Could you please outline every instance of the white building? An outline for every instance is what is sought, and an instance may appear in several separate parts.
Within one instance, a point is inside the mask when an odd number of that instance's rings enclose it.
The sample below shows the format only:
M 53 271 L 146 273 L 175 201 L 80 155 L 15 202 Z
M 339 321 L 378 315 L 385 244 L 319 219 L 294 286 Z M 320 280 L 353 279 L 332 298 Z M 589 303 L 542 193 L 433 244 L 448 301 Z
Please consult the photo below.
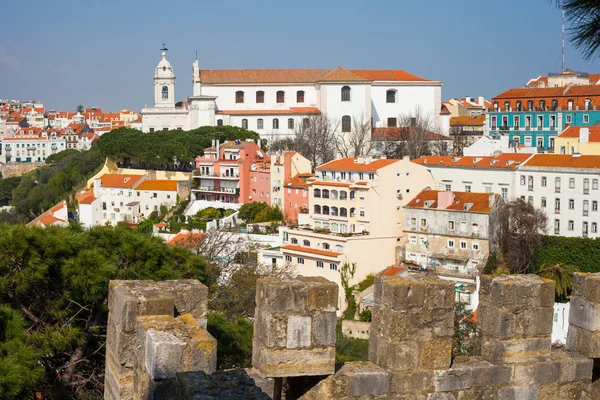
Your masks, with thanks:
M 142 131 L 147 132 L 180 129 L 187 130 L 209 125 L 234 125 L 257 131 L 262 137 L 269 138 L 290 136 L 304 119 L 314 115 L 324 114 L 337 123 L 341 132 L 351 132 L 354 118 L 369 121 L 373 127 L 396 127 L 399 115 L 413 115 L 419 110 L 420 114 L 430 117 L 436 125 L 440 126 L 441 82 L 422 78 L 400 70 L 347 70 L 341 67 L 329 70 L 200 70 L 197 59 L 193 65 L 193 95 L 184 102 L 176 104 L 174 71 L 164 54 L 156 69 L 154 77 L 155 106 L 142 109 Z
M 161 205 L 169 209 L 177 204 L 178 199 L 183 199 L 189 197 L 190 187 L 190 181 L 162 180 L 148 180 L 145 175 L 106 174 L 94 181 L 93 188 L 82 193 L 78 196 L 80 224 L 86 227 L 108 224 L 115 225 L 119 222 L 138 223 L 146 218 L 153 212 L 160 212 Z
M 483 136 L 468 147 L 463 148 L 463 155 L 468 156 L 492 156 L 499 153 L 497 152 L 508 153 L 537 154 L 537 147 L 526 147 L 517 142 L 510 143 L 508 135 L 493 135 L 491 136 Z
M 509 201 L 517 196 L 516 186 L 517 178 L 517 168 L 529 158 L 532 154 L 502 153 L 495 156 L 477 157 L 455 156 L 426 156 L 413 160 L 413 162 L 427 167 L 433 176 L 437 190 L 469 192 L 494 193 L 500 194 L 504 201 Z
M 548 219 L 548 235 L 597 238 L 600 215 L 598 208 L 600 197 L 599 183 L 600 175 L 600 156 L 583 155 L 539 154 L 534 156 L 518 168 L 517 172 L 518 184 L 517 195 L 524 200 L 531 202 L 536 207 L 545 211 Z
M 16 132 L 15 137 L 7 137 L 1 140 L 2 151 L 0 155 L 0 163 L 10 164 L 15 163 L 29 163 L 44 162 L 48 156 L 62 151 L 66 149 L 66 139 L 60 135 L 60 131 L 53 129 L 43 130 L 40 128 L 30 127 L 28 128 L 23 128 Z

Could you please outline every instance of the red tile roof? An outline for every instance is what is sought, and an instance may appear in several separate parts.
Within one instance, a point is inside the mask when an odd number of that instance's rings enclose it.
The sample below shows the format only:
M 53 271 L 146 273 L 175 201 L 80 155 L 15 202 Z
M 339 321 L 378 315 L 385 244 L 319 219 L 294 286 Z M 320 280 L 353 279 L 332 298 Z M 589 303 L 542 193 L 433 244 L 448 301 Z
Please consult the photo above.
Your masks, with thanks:
M 536 154 L 523 165 L 526 167 L 551 167 L 572 168 L 595 169 L 600 168 L 600 156 L 596 155 L 585 155 L 577 156 L 558 154 Z
M 316 168 L 318 170 L 334 170 L 357 171 L 375 171 L 381 168 L 386 167 L 394 163 L 400 161 L 395 159 L 375 159 L 371 160 L 368 164 L 362 163 L 358 163 L 356 158 L 341 158 L 343 159 L 334 160 L 327 163 L 321 165 Z
M 558 137 L 563 138 L 580 138 L 580 129 L 583 127 L 575 126 L 570 126 L 562 132 Z M 600 126 L 588 126 L 589 133 L 588 142 L 600 142 Z
M 232 115 L 283 115 L 306 114 L 319 114 L 321 113 L 319 109 L 315 107 L 291 107 L 290 109 L 284 110 L 221 110 L 217 112 L 217 114 Z
M 484 114 L 483 115 L 473 117 L 469 116 L 464 116 L 452 117 L 450 120 L 450 126 L 481 126 L 485 124 L 486 118 Z
M 59 203 L 50 209 L 51 212 L 54 213 L 61 210 L 62 209 L 66 206 L 66 202 L 64 201 Z
M 53 215 L 52 214 L 48 214 L 41 217 L 40 216 L 39 222 L 46 226 L 48 226 L 56 222 L 65 222 L 64 220 L 57 218 Z
M 95 198 L 93 189 L 90 189 L 78 195 L 77 199 L 79 204 L 91 204 L 97 199 Z
M 281 249 L 312 254 L 323 256 L 331 257 L 335 258 L 343 254 L 341 253 L 324 250 L 307 247 L 298 246 L 292 245 L 285 245 L 280 247 Z
M 374 128 L 372 132 L 372 141 L 402 141 L 411 140 L 411 138 L 415 136 L 415 129 L 408 127 L 400 128 L 390 127 L 385 128 Z M 424 131 L 423 133 L 426 140 L 452 140 L 451 138 L 446 136 L 442 135 L 429 131 Z
M 342 82 L 351 81 L 412 81 L 425 82 L 429 80 L 414 75 L 401 70 L 346 70 L 340 67 L 332 70 L 322 69 L 266 69 L 244 70 L 199 70 L 200 82 L 207 84 L 252 83 L 314 83 L 324 81 L 338 81 Z
M 296 174 L 295 176 L 288 180 L 284 182 L 284 186 L 295 187 L 308 187 L 308 184 L 305 179 L 312 176 L 312 174 Z
M 538 97 L 562 97 L 565 90 L 565 88 L 561 87 L 552 87 L 548 88 L 513 88 L 506 91 L 494 97 L 493 100 L 506 99 L 533 98 Z
M 141 182 L 138 186 L 135 187 L 135 190 L 158 191 L 177 191 L 178 181 L 172 180 L 146 180 Z
M 473 168 L 492 168 L 515 169 L 520 164 L 525 162 L 532 154 L 514 153 L 502 153 L 497 156 L 425 156 L 411 161 L 415 163 L 428 166 Z
M 475 213 L 489 213 L 492 209 L 489 204 L 490 196 L 494 196 L 494 204 L 499 200 L 499 194 L 467 192 L 452 192 L 454 199 L 452 204 L 443 209 L 438 209 L 438 190 L 431 190 L 425 189 L 413 198 L 404 208 L 423 208 L 435 210 L 451 210 Z M 465 205 L 471 204 L 471 207 L 467 210 L 465 210 Z M 428 207 L 425 204 L 426 200 L 431 202 Z
M 190 245 L 195 244 L 196 241 L 200 241 L 204 239 L 207 235 L 205 233 L 197 232 L 184 231 L 180 231 L 179 233 L 169 239 L 167 242 L 168 245 L 187 247 Z
M 405 268 L 397 266 L 391 266 L 379 272 L 378 275 L 385 276 L 395 276 L 405 270 Z
M 347 183 L 331 181 L 310 181 L 311 186 L 312 185 L 318 185 L 336 187 L 350 187 L 352 183 Z
M 135 187 L 138 182 L 143 179 L 143 175 L 111 174 L 105 174 L 101 178 L 101 187 L 118 188 L 131 188 Z

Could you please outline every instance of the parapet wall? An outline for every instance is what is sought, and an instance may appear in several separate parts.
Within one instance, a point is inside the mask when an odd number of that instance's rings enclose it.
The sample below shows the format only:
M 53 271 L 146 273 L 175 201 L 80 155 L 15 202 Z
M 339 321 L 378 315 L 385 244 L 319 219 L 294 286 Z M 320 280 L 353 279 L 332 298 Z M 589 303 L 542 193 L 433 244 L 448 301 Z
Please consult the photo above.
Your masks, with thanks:
M 114 281 L 110 282 L 105 399 L 257 399 L 278 398 L 282 377 L 291 382 L 319 382 L 311 388 L 304 388 L 301 400 L 361 399 L 469 400 L 474 399 L 530 400 L 597 399 L 600 395 L 592 380 L 595 359 L 600 359 L 600 274 L 576 274 L 574 282 L 567 349 L 555 349 L 551 347 L 552 309 L 554 298 L 554 282 L 532 275 L 482 276 L 478 317 L 478 332 L 482 349 L 481 357 L 452 357 L 452 343 L 454 335 L 454 284 L 434 277 L 376 277 L 373 316 L 369 340 L 369 361 L 348 363 L 334 371 L 337 285 L 323 278 L 263 279 L 258 282 L 254 325 L 253 370 L 216 371 L 216 342 L 205 329 L 207 287 L 195 281 Z

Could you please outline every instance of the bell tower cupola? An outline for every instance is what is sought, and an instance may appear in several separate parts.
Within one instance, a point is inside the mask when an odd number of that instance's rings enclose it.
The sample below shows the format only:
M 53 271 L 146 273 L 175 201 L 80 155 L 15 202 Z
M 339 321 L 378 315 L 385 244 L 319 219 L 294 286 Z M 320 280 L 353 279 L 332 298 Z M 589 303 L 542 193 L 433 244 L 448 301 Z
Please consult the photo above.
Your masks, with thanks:
M 155 108 L 175 108 L 175 79 L 176 79 L 173 68 L 166 58 L 166 49 L 163 44 L 162 53 L 162 59 L 157 65 L 154 77 L 155 101 Z

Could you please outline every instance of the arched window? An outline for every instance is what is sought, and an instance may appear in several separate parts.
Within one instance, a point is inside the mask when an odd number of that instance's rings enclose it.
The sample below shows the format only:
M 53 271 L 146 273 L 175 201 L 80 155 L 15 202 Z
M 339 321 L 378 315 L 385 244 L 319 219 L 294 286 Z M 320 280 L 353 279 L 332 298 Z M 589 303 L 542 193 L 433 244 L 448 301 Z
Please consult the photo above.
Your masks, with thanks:
M 248 120 L 246 119 L 242 119 L 242 128 L 247 129 L 248 129 Z
M 338 216 L 338 208 L 334 206 L 332 207 L 331 208 L 331 215 L 334 216 Z
M 585 110 L 592 110 L 592 100 L 588 98 L 589 99 L 585 99 Z
M 552 111 L 556 111 L 558 107 L 558 101 L 555 99 L 554 98 L 551 102 L 551 105 Z
M 351 90 L 349 86 L 343 86 L 341 90 L 341 101 L 345 102 L 346 101 L 350 101 L 351 95 Z
M 244 103 L 244 92 L 242 91 L 236 91 L 235 99 L 236 103 Z
M 347 209 L 345 207 L 341 207 L 340 210 L 340 216 L 343 217 L 347 217 Z
M 276 117 L 274 120 L 273 118 L 273 129 L 279 129 L 279 121 Z
M 386 102 L 389 103 L 395 103 L 396 101 L 396 91 L 394 90 L 388 90 L 386 93 Z
M 320 229 L 321 227 L 321 222 L 317 221 L 314 224 L 314 228 L 316 229 Z
M 347 233 L 348 231 L 347 225 L 345 224 L 341 224 L 340 227 L 340 233 Z
M 504 105 L 505 111 L 509 111 L 510 107 L 510 101 L 505 101 Z
M 276 102 L 279 103 L 284 103 L 285 100 L 285 96 L 284 91 L 277 91 L 276 94 Z
M 329 198 L 329 190 L 327 189 L 323 189 L 322 192 L 322 198 Z
M 528 111 L 533 111 L 533 100 L 529 100 L 528 99 L 527 104 Z
M 343 246 L 338 244 L 338 245 L 335 246 L 335 250 L 338 252 L 343 252 Z
M 355 191 L 350 191 L 350 197 L 351 201 L 353 199 L 355 199 Z
M 324 242 L 323 241 L 322 246 L 324 250 L 328 250 L 330 249 L 330 245 L 326 242 Z
M 297 103 L 304 103 L 304 96 L 305 92 L 301 90 L 299 91 L 297 91 Z
M 320 198 L 321 196 L 321 190 L 319 189 L 314 189 L 314 192 L 313 197 L 316 198 Z
M 350 210 L 350 217 L 354 217 L 355 216 L 355 212 L 356 210 L 353 206 Z
M 263 129 L 264 127 L 264 122 L 262 118 L 259 118 L 257 121 L 257 129 Z
M 522 101 L 520 100 L 519 99 L 516 103 L 517 112 L 518 111 L 522 111 Z
M 498 109 L 498 102 L 494 102 L 493 105 L 494 110 L 497 111 Z
M 256 103 L 264 103 L 264 91 L 257 91 L 256 94 Z
M 309 118 L 304 118 L 303 121 L 303 128 L 306 129 L 309 127 Z
M 339 196 L 340 200 L 347 200 L 347 192 L 345 191 L 340 191 L 340 195 Z
M 310 241 L 305 239 L 303 241 L 303 245 L 305 246 L 310 247 Z
M 163 86 L 162 89 L 162 99 L 168 99 L 168 88 L 167 86 Z
M 291 241 L 292 244 L 298 244 L 298 242 L 297 238 L 292 238 Z
M 335 233 L 337 233 L 339 228 L 339 225 L 336 223 L 332 223 L 331 226 L 331 231 Z
M 539 102 L 539 106 L 542 111 L 544 111 L 546 106 L 545 100 L 540 100 Z
M 568 102 L 568 110 L 573 110 L 573 106 L 574 102 L 573 99 L 569 99 Z
M 322 209 L 322 214 L 324 215 L 328 215 L 330 214 L 330 210 L 328 206 L 323 206 Z
M 223 126 L 223 119 L 218 119 L 217 122 L 217 126 Z
M 288 121 L 288 129 L 294 129 L 294 120 L 293 118 L 289 118 Z
M 347 132 L 351 132 L 351 117 L 347 115 L 346 115 L 342 117 L 342 132 L 346 133 Z
M 336 190 L 331 190 L 330 195 L 331 195 L 331 199 L 338 199 L 338 191 Z
M 321 214 L 321 206 L 319 205 L 314 205 L 314 214 Z

